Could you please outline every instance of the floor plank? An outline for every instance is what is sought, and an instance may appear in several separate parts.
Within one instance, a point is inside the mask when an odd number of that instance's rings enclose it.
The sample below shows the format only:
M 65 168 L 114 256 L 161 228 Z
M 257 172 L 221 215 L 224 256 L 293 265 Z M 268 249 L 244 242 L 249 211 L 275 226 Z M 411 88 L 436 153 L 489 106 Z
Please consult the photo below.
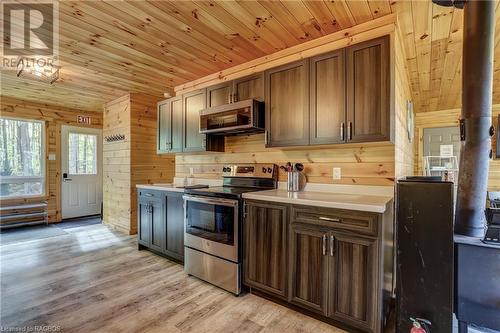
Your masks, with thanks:
M 60 332 L 235 332 L 342 332 L 341 330 L 249 293 L 236 298 L 231 294 L 184 273 L 182 266 L 146 251 L 138 251 L 135 237 L 125 236 L 109 229 L 102 224 L 66 229 L 67 234 L 48 238 L 0 246 L 1 294 L 0 322 L 3 330 L 7 328 L 48 325 L 60 328 Z

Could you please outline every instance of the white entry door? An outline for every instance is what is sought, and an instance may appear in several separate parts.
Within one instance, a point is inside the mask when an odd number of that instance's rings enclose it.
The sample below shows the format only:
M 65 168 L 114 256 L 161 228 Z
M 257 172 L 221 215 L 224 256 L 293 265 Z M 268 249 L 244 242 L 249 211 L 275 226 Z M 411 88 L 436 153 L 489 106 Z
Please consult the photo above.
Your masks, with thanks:
M 70 126 L 62 126 L 61 131 L 61 143 L 62 201 L 62 219 L 101 214 L 102 192 L 102 130 L 98 129 L 76 127 Z

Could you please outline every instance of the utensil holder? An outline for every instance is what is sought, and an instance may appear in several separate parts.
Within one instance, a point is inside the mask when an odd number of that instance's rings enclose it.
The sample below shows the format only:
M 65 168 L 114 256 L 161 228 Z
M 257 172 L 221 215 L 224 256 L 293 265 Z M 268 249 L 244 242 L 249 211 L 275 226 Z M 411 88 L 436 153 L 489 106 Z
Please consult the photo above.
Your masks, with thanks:
M 287 173 L 287 191 L 290 192 L 295 192 L 300 191 L 304 188 L 306 181 L 306 179 L 303 173 L 298 171 L 290 171 L 288 172 Z

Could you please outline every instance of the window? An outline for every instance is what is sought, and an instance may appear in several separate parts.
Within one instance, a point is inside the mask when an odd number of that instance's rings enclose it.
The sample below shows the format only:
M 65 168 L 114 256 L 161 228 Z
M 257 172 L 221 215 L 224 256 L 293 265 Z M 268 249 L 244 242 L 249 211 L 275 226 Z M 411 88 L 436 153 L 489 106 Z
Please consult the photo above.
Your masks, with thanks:
M 44 124 L 42 121 L 28 120 L 23 120 L 0 117 L 0 198 L 43 195 L 44 193 L 45 164 L 44 151 Z
M 76 133 L 69 133 L 68 156 L 69 174 L 74 175 L 93 175 L 97 174 L 96 162 L 97 158 L 97 136 L 95 135 Z

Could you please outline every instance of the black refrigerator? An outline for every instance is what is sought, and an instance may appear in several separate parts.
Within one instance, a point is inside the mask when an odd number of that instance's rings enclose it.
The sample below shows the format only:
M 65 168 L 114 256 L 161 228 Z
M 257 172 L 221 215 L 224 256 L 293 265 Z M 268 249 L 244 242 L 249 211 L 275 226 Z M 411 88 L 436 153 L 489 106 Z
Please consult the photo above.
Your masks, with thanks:
M 396 332 L 409 332 L 412 326 L 410 318 L 421 318 L 431 322 L 430 328 L 432 332 L 452 333 L 453 307 L 453 257 L 454 251 L 453 228 L 454 192 L 453 183 L 449 182 L 438 181 L 432 178 L 420 177 L 398 181 L 396 195 L 397 204 L 396 209 L 396 270 Z

